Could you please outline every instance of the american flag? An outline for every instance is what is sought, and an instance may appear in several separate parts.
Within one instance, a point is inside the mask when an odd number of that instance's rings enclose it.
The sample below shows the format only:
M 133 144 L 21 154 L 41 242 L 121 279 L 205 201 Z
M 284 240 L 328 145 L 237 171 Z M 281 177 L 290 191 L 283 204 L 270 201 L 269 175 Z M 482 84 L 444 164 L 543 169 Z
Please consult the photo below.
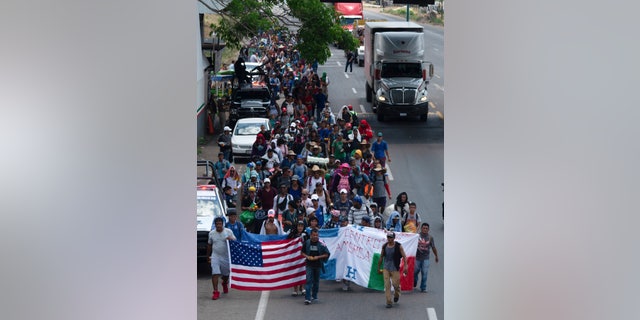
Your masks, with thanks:
M 245 242 L 229 241 L 231 267 L 230 283 L 232 288 L 239 290 L 277 290 L 305 284 L 306 278 L 305 260 L 301 253 L 302 243 L 300 238 L 257 242 L 253 241 Z

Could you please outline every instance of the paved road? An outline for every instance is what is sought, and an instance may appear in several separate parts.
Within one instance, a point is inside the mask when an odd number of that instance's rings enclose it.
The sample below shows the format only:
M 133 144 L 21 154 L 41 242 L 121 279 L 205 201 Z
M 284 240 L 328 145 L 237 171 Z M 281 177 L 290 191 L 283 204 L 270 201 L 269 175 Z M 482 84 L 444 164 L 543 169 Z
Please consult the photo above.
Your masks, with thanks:
M 436 319 L 428 316 L 428 309 L 440 319 L 444 319 L 443 310 L 443 269 L 445 257 L 443 243 L 443 224 L 440 218 L 440 210 L 443 197 L 440 184 L 443 180 L 443 121 L 436 112 L 444 110 L 439 105 L 431 112 L 427 123 L 416 120 L 395 120 L 379 123 L 371 112 L 370 104 L 366 102 L 364 94 L 364 76 L 361 68 L 354 64 L 353 72 L 344 73 L 344 52 L 332 47 L 332 56 L 325 64 L 319 67 L 319 73 L 326 72 L 330 78 L 329 99 L 335 114 L 343 104 L 352 104 L 361 118 L 367 119 L 376 131 L 384 131 L 385 139 L 390 145 L 390 154 L 392 161 L 389 165 L 393 179 L 390 183 L 393 196 L 404 190 L 409 194 L 410 200 L 417 202 L 422 220 L 429 223 L 442 259 L 439 264 L 432 263 L 429 273 L 428 293 L 411 292 L 403 295 L 397 308 L 385 309 L 384 293 L 353 286 L 352 292 L 342 292 L 340 284 L 330 281 L 322 281 L 319 295 L 320 303 L 316 305 L 304 306 L 302 297 L 290 297 L 290 290 L 282 290 L 265 293 L 232 290 L 217 301 L 211 301 L 211 289 L 210 276 L 200 273 L 198 277 L 198 319 L 298 319 L 314 313 L 322 319 L 386 319 L 390 317 L 402 319 Z

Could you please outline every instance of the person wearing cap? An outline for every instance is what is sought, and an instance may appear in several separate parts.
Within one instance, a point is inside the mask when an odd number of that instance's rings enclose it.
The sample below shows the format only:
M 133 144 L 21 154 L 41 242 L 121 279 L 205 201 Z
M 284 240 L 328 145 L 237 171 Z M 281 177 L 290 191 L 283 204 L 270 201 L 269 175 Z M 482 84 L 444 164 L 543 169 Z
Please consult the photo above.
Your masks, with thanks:
M 363 157 L 362 151 L 359 149 L 353 149 L 351 153 L 351 158 L 355 160 L 355 166 L 359 168 L 364 160 Z
M 360 225 L 360 226 L 365 227 L 371 227 L 371 218 L 368 216 L 364 216 L 361 218 Z
M 237 212 L 235 208 L 228 208 L 227 211 L 228 220 L 226 224 L 225 223 L 225 228 L 231 229 L 233 233 L 237 240 L 238 241 L 242 241 L 242 231 L 245 228 L 243 224 L 238 219 L 238 217 Z
M 400 271 L 401 259 L 404 260 L 403 274 L 406 275 L 408 271 L 408 261 L 404 250 L 401 244 L 395 240 L 395 232 L 387 232 L 387 242 L 382 247 L 380 258 L 378 261 L 378 272 L 383 274 L 384 279 L 384 283 L 386 303 L 386 308 L 392 308 L 391 297 L 391 285 L 393 285 L 394 291 L 394 296 L 393 301 L 397 303 L 401 294 L 400 285 Z
M 418 213 L 416 212 L 417 208 L 417 203 L 409 201 L 408 205 L 410 210 L 404 214 L 401 218 L 402 218 L 403 232 L 410 232 L 417 233 L 420 231 L 418 227 L 422 222 L 420 217 Z
M 384 210 L 386 205 L 387 197 L 391 200 L 391 194 L 389 185 L 387 179 L 386 174 L 386 170 L 379 164 L 377 164 L 373 171 L 371 178 L 371 182 L 373 187 L 372 194 L 372 200 L 377 204 L 380 214 L 384 215 Z
M 340 211 L 334 209 L 330 211 L 330 219 L 326 221 L 322 227 L 322 229 L 340 228 Z
M 262 183 L 258 178 L 258 174 L 255 170 L 251 170 L 250 173 L 250 180 L 243 184 L 243 193 L 246 193 L 250 187 L 254 187 L 256 191 L 262 188 Z
M 234 196 L 232 193 L 232 188 L 229 186 L 225 186 L 222 190 L 223 192 L 222 197 L 228 208 L 235 208 L 236 206 L 236 201 Z
M 261 221 L 254 221 L 256 211 L 262 210 L 262 204 L 260 199 L 257 195 L 257 189 L 253 186 L 248 188 L 247 192 L 243 195 L 240 208 L 243 213 L 248 210 L 251 214 L 243 214 L 241 219 L 245 219 L 244 223 L 246 227 L 249 232 L 258 233 Z M 256 228 L 255 222 L 258 224 Z
M 272 174 L 271 172 L 262 166 L 262 162 L 263 161 L 259 160 L 255 162 L 255 170 L 258 174 L 258 180 L 262 181 L 263 183 L 265 178 L 269 178 Z
M 213 164 L 215 175 L 216 178 L 219 184 L 221 184 L 222 180 L 227 172 L 231 165 L 229 161 L 225 158 L 225 156 L 223 152 L 218 152 L 218 161 L 217 161 Z
M 435 245 L 434 238 L 429 233 L 429 223 L 422 223 L 420 232 L 419 233 L 418 243 L 416 255 L 413 286 L 417 288 L 418 280 L 418 274 L 421 273 L 420 292 L 425 293 L 427 290 L 427 278 L 429 265 L 430 249 L 433 251 L 435 258 L 435 262 L 439 263 L 438 251 Z
M 297 201 L 297 200 L 301 199 L 303 189 L 300 183 L 300 177 L 297 175 L 293 175 L 291 178 L 291 183 L 289 187 L 288 193 Z M 291 172 L 291 169 L 287 171 Z
M 290 166 L 289 166 L 292 171 L 293 175 L 298 176 L 300 179 L 301 185 L 303 185 L 303 180 L 304 182 L 307 176 L 307 171 L 308 167 L 306 165 L 304 161 L 305 160 L 303 156 L 301 155 L 297 155 L 296 158 L 295 163 Z
M 310 239 L 306 240 L 303 245 L 301 251 L 301 255 L 306 259 L 306 274 L 305 299 L 304 304 L 307 305 L 318 299 L 319 283 L 321 271 L 324 271 L 324 264 L 328 259 L 330 255 L 329 249 L 323 243 L 319 241 L 319 234 L 317 228 L 313 228 L 309 233 Z
M 222 134 L 218 137 L 218 146 L 220 147 L 220 151 L 224 154 L 224 158 L 228 161 L 233 163 L 232 155 L 231 132 L 231 128 L 227 126 L 225 126 L 223 130 L 224 130 Z
M 276 214 L 274 210 L 270 209 L 267 214 L 267 219 L 263 223 L 260 232 L 261 235 L 285 235 L 282 225 L 279 220 L 276 219 Z
M 326 215 L 328 211 L 327 207 L 324 206 L 320 204 L 320 199 L 317 194 L 312 194 L 314 195 L 311 195 L 312 206 L 311 208 L 313 209 L 312 214 L 317 218 L 318 222 L 318 226 L 323 226 L 324 222 L 325 221 L 329 219 L 325 219 L 325 215 Z
M 393 211 L 390 215 L 386 223 L 386 229 L 390 231 L 401 232 L 402 232 L 402 225 L 400 221 L 401 219 L 400 215 L 397 211 Z
M 273 201 L 278 192 L 276 188 L 272 186 L 271 179 L 266 177 L 263 182 L 263 188 L 257 191 L 257 196 L 260 200 L 263 208 L 266 210 L 273 208 Z
M 371 147 L 371 151 L 373 154 L 374 159 L 379 161 L 381 166 L 385 168 L 387 160 L 389 163 L 391 161 L 388 150 L 388 146 L 387 141 L 383 140 L 383 136 L 382 132 L 378 132 L 376 141 L 372 143 Z
M 348 220 L 349 219 L 345 216 L 340 216 L 340 225 L 341 229 L 343 227 L 347 227 L 349 225 Z M 348 287 L 347 290 L 349 289 Z M 344 288 L 343 289 L 344 291 Z
M 343 188 L 344 189 L 340 189 L 338 200 L 333 202 L 333 208 L 334 208 L 340 211 L 340 215 L 345 217 L 348 221 L 348 216 L 350 208 L 353 206 L 353 202 L 348 198 L 348 190 Z
M 223 281 L 222 283 L 223 293 L 228 293 L 228 280 L 230 272 L 229 261 L 229 256 L 227 242 L 229 240 L 236 240 L 233 231 L 224 227 L 224 218 L 220 217 L 216 217 L 214 220 L 214 224 L 215 228 L 209 232 L 207 250 L 208 261 L 210 262 L 212 271 L 212 278 L 213 292 L 212 299 L 215 300 L 219 299 L 220 293 L 218 290 L 218 285 L 219 279 L 221 276 Z
M 274 149 L 274 148 L 269 147 L 267 150 L 266 154 L 261 158 L 263 162 L 263 166 L 268 170 L 272 169 L 274 165 L 274 163 L 280 163 L 279 158 Z
M 337 160 L 339 160 L 342 162 L 347 162 L 346 157 L 345 142 L 344 144 L 343 138 L 341 133 L 337 133 L 335 136 L 335 139 L 331 145 L 331 149 L 333 154 Z
M 356 195 L 352 200 L 352 205 L 348 213 L 348 220 L 350 224 L 355 225 L 361 222 L 363 217 L 372 218 L 372 213 L 369 207 L 363 205 L 363 201 L 361 197 Z

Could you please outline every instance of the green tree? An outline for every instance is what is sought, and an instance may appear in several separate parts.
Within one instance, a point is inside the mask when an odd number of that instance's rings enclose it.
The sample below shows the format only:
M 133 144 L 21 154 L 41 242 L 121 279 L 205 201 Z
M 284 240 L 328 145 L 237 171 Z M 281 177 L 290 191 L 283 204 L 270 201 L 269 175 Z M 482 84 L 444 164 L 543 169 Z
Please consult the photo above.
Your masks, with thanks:
M 212 29 L 228 46 L 236 49 L 241 47 L 244 40 L 257 35 L 260 30 L 267 30 L 274 29 L 296 37 L 298 43 L 296 47 L 299 51 L 302 57 L 309 61 L 317 60 L 320 64 L 326 62 L 330 55 L 329 45 L 336 43 L 348 50 L 356 50 L 359 41 L 350 33 L 342 29 L 339 23 L 338 16 L 333 7 L 327 6 L 318 0 L 197 0 L 220 16 L 218 23 L 211 25 Z

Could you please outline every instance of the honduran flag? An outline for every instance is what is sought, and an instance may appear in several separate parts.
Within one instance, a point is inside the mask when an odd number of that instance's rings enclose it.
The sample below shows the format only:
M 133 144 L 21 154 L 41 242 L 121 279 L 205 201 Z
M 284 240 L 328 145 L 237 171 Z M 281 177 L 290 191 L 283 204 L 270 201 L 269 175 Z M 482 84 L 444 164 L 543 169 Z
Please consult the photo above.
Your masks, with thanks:
M 230 266 L 230 280 L 231 288 L 242 290 L 277 290 L 305 284 L 306 278 L 305 260 L 301 253 L 302 242 L 300 238 L 286 240 L 286 236 L 270 236 L 250 234 L 243 230 L 242 241 L 229 241 Z
M 330 258 L 325 264 L 325 272 L 321 274 L 321 279 L 331 280 L 336 279 L 345 279 L 363 287 L 379 290 L 384 290 L 383 274 L 378 273 L 378 264 L 382 247 L 387 242 L 386 231 L 373 228 L 372 227 L 350 226 L 337 229 L 319 230 L 320 241 L 326 244 L 331 254 Z M 401 290 L 413 290 L 413 274 L 419 234 L 411 233 L 396 232 L 396 241 L 402 244 L 407 257 L 408 271 L 406 276 L 400 274 Z M 404 268 L 404 260 L 399 267 Z

